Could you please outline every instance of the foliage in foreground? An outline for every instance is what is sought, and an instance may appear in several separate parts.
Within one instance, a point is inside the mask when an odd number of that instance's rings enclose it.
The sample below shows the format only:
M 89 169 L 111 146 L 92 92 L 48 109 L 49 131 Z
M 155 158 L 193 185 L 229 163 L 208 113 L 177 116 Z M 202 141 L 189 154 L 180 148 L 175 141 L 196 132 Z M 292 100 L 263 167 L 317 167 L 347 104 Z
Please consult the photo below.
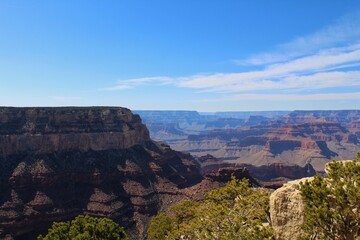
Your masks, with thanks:
M 74 220 L 66 222 L 55 222 L 49 230 L 47 235 L 44 237 L 40 235 L 37 240 L 95 240 L 127 240 L 128 238 L 123 228 L 111 220 L 106 218 L 95 218 L 85 215 L 78 215 Z
M 254 239 L 270 239 L 272 235 L 272 229 L 265 224 L 267 221 L 269 202 L 268 192 L 262 189 L 255 189 L 250 187 L 247 180 L 240 181 L 233 178 L 225 187 L 208 192 L 206 196 L 205 200 L 199 202 L 189 201 L 184 201 L 176 205 L 171 208 L 171 215 L 159 214 L 151 220 L 148 235 L 149 240 L 202 239 L 219 239 L 229 240 L 238 239 L 244 239 L 249 240 Z
M 330 239 L 349 240 L 360 239 L 359 235 L 360 231 L 360 151 L 354 161 L 340 162 L 333 161 L 328 166 L 328 171 L 325 179 L 317 174 L 313 181 L 307 182 L 301 185 L 300 189 L 305 203 L 305 222 L 303 227 L 305 234 L 304 239 Z

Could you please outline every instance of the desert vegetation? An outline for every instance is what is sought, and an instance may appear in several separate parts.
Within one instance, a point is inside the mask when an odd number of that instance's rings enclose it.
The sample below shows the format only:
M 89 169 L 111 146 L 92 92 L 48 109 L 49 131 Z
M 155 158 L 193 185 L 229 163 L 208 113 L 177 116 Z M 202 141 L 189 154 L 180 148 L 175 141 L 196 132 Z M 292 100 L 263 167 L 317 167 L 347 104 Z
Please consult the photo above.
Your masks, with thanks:
M 46 236 L 41 235 L 36 239 L 41 240 L 68 240 L 72 239 L 81 240 L 87 240 L 91 239 L 102 240 L 127 240 L 128 238 L 123 228 L 111 220 L 106 218 L 97 218 L 91 217 L 87 215 L 78 215 L 74 220 L 65 222 L 54 222 L 52 226 L 49 230 Z
M 168 214 L 161 213 L 151 220 L 148 235 L 149 239 L 153 240 L 158 239 L 162 240 L 179 239 L 273 239 L 273 230 L 271 226 L 271 221 L 268 216 L 269 204 L 269 192 L 261 188 L 251 188 L 247 180 L 232 179 L 225 187 L 210 191 L 206 195 L 204 200 L 198 201 L 187 200 L 172 206 Z M 354 240 L 359 239 L 360 231 L 360 152 L 356 158 L 350 161 L 333 161 L 328 164 L 326 177 L 317 174 L 312 180 L 301 183 L 299 188 L 304 204 L 304 222 L 299 222 L 299 227 L 302 223 L 302 239 L 335 240 Z
M 247 179 L 239 180 L 233 178 L 225 187 L 207 192 L 204 200 L 198 202 L 187 200 L 175 205 L 171 209 L 170 214 L 160 214 L 153 218 L 150 224 L 148 235 L 149 239 L 153 240 L 188 239 L 225 239 L 229 240 L 236 239 L 271 239 L 272 234 L 272 230 L 269 224 L 268 212 L 269 204 L 268 191 L 260 188 L 251 188 Z
M 317 174 L 312 181 L 308 181 L 301 185 L 301 191 L 305 204 L 305 221 L 303 225 L 304 233 L 304 239 L 327 239 L 350 240 L 359 239 L 360 231 L 360 151 L 355 160 L 339 162 L 334 161 L 327 165 L 327 173 L 325 178 Z

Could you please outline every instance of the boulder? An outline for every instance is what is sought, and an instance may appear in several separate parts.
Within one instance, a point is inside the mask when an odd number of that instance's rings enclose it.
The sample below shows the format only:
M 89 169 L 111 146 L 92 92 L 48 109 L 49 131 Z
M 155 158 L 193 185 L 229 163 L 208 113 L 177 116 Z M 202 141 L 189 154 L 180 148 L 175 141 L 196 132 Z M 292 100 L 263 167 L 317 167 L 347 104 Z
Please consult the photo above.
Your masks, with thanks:
M 273 192 L 270 197 L 270 214 L 272 226 L 274 230 L 275 239 L 280 240 L 287 240 L 291 239 L 295 240 L 300 238 L 302 232 L 301 227 L 304 221 L 305 214 L 304 213 L 304 205 L 299 187 L 301 182 L 310 181 L 314 178 L 310 177 L 308 178 L 304 178 L 297 180 L 291 181 L 285 184 L 280 188 Z

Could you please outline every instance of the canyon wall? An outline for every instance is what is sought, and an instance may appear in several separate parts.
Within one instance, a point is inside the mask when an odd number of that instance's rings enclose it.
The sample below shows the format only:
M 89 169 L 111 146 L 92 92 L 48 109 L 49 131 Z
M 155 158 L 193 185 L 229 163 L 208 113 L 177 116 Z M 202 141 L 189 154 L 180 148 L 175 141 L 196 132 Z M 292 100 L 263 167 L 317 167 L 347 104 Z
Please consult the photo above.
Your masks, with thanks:
M 53 221 L 62 221 L 69 220 L 80 214 L 87 214 L 100 217 L 108 217 L 124 226 L 131 239 L 141 239 L 145 236 L 149 219 L 164 207 L 185 197 L 182 189 L 203 180 L 198 167 L 191 155 L 171 150 L 169 146 L 151 141 L 147 128 L 143 125 L 139 116 L 124 108 L 106 107 L 96 107 L 80 108 L 76 107 L 56 108 L 12 108 L 2 107 L 0 114 L 0 238 L 33 239 L 40 233 L 44 233 Z
M 141 143 L 150 139 L 148 129 L 142 124 L 139 115 L 133 115 L 129 109 L 123 108 L 83 108 L 79 107 L 73 108 L 65 107 L 63 108 L 0 108 L 0 155 L 8 155 L 33 152 L 40 154 L 77 150 L 84 152 L 90 150 L 97 151 L 111 149 L 124 149 Z
M 348 159 L 354 156 L 360 149 L 360 110 L 334 110 L 324 111 L 265 112 L 226 112 L 197 114 L 192 112 L 181 112 L 151 111 L 141 112 L 146 122 L 150 127 L 150 134 L 158 139 L 167 143 L 175 150 L 188 152 L 197 157 L 205 156 L 209 154 L 224 162 L 222 166 L 232 166 L 242 164 L 254 165 L 258 167 L 265 168 L 270 165 L 285 166 L 298 166 L 304 168 L 310 164 L 318 172 L 323 172 L 325 164 L 333 159 L 340 160 Z
M 323 119 L 317 119 L 312 122 L 291 124 L 283 123 L 276 123 L 232 129 L 224 129 L 212 130 L 202 134 L 194 135 L 189 135 L 187 140 L 176 140 L 169 142 L 172 148 L 179 151 L 185 151 L 199 157 L 209 154 L 226 163 L 230 164 L 246 164 L 258 166 L 267 166 L 273 164 L 278 164 L 291 166 L 296 165 L 304 167 L 310 164 L 316 171 L 323 172 L 326 163 L 333 159 L 342 160 L 350 158 L 360 150 L 359 125 L 356 121 L 351 122 L 345 127 L 339 123 L 329 122 Z

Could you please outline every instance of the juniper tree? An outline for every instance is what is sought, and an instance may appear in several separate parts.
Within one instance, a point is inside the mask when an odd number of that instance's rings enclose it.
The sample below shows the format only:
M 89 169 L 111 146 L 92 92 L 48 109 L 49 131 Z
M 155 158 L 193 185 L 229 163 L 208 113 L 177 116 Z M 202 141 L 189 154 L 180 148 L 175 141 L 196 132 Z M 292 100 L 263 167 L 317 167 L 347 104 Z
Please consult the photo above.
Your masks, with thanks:
M 304 233 L 304 239 L 329 239 L 350 240 L 359 239 L 360 227 L 360 151 L 355 160 L 342 162 L 338 162 L 334 161 L 328 164 L 327 173 L 325 178 L 318 174 L 312 181 L 308 181 L 301 185 L 300 188 L 305 204 L 305 221 L 303 225 Z

